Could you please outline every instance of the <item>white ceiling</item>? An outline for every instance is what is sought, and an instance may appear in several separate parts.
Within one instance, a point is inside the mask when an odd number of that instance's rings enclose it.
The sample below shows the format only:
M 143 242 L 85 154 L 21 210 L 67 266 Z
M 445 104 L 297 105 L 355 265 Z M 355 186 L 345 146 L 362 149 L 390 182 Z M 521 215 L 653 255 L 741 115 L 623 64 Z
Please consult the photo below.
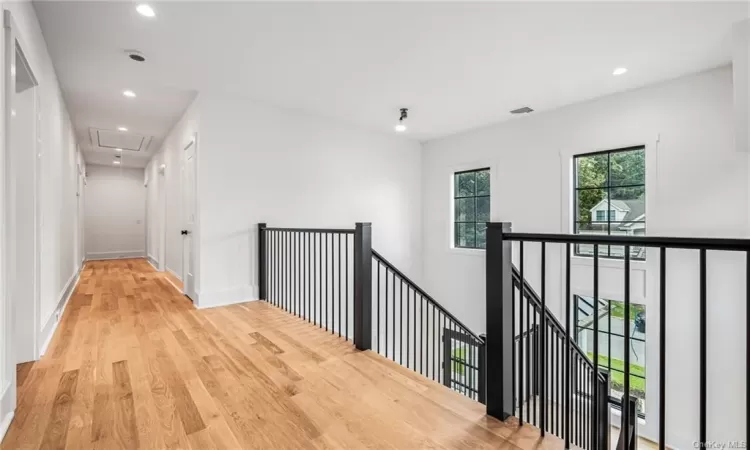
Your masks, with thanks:
M 634 2 L 474 3 L 261 3 L 177 1 L 151 4 L 158 15 L 150 20 L 137 14 L 132 2 L 36 2 L 34 4 L 81 142 L 88 143 L 89 127 L 113 129 L 122 124 L 138 134 L 154 137 L 151 149 L 156 148 L 197 92 L 221 91 L 288 108 L 299 109 L 391 134 L 401 106 L 410 108 L 408 137 L 427 140 L 510 118 L 507 111 L 527 104 L 540 111 L 726 64 L 731 60 L 731 25 L 750 16 L 747 3 L 693 2 L 638 3 Z M 126 59 L 124 49 L 138 49 L 147 55 L 147 62 L 139 64 Z M 123 89 L 133 89 L 139 96 L 130 100 L 121 95 Z M 627 66 L 628 74 L 612 77 L 613 68 Z M 148 156 L 124 162 L 143 166 Z M 88 161 L 95 162 L 95 151 L 85 153 Z M 111 163 L 110 153 L 100 161 Z

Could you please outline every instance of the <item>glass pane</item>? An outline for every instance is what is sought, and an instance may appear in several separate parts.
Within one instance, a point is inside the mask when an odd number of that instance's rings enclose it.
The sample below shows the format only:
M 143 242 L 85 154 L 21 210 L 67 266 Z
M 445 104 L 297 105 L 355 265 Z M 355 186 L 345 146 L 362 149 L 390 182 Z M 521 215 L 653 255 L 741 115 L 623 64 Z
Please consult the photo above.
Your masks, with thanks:
M 490 174 L 489 170 L 485 170 L 476 173 L 476 195 L 490 195 Z
M 645 184 L 645 151 L 642 149 L 636 150 L 612 153 L 610 156 L 610 186 L 616 186 Z
M 490 197 L 476 197 L 476 222 L 490 222 Z
M 456 238 L 455 247 L 462 247 L 475 248 L 475 223 L 455 223 L 456 231 Z
M 475 198 L 471 197 L 470 198 L 458 199 L 455 200 L 455 222 L 474 222 L 476 217 L 475 212 Z
M 486 248 L 486 224 L 482 223 L 476 223 L 476 248 Z
M 594 222 L 592 223 L 576 223 L 575 234 L 602 235 L 608 235 L 608 223 L 600 223 Z M 575 244 L 575 254 L 581 256 L 593 256 L 594 252 L 594 244 Z M 603 245 L 599 245 L 599 257 L 605 257 L 609 255 L 609 246 Z
M 596 218 L 592 216 L 592 210 L 599 209 L 607 210 L 608 208 L 606 202 L 602 203 L 607 197 L 605 189 L 584 189 L 580 190 L 576 190 L 576 214 L 575 221 L 582 222 L 590 222 Z
M 611 206 L 616 212 L 611 224 L 610 233 L 613 235 L 636 236 L 644 236 L 646 231 L 645 214 L 645 186 L 639 186 L 637 187 L 629 187 L 613 188 L 610 192 L 611 198 L 610 202 Z M 635 259 L 645 259 L 645 247 L 635 246 L 631 246 L 631 257 Z M 620 258 L 624 258 L 625 248 L 621 246 L 617 247 L 613 246 L 611 252 L 612 256 Z
M 475 172 L 470 172 L 468 173 L 460 173 L 455 175 L 455 197 L 464 197 L 471 196 L 475 195 Z
M 576 187 L 602 187 L 607 185 L 608 167 L 608 154 L 601 154 L 597 155 L 575 157 L 576 167 Z

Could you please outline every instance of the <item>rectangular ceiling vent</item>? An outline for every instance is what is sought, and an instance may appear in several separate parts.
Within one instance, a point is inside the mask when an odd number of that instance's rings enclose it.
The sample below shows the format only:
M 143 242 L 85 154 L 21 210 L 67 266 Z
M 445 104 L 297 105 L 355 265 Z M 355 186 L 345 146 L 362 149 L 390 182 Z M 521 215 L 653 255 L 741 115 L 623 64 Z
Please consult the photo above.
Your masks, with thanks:
M 527 106 L 526 106 L 516 109 L 510 111 L 511 114 L 525 114 L 530 113 L 534 111 L 533 109 Z
M 95 149 L 109 150 L 118 148 L 123 150 L 139 152 L 142 151 L 147 151 L 152 138 L 149 136 L 145 136 L 133 133 L 109 130 L 90 128 L 91 145 Z

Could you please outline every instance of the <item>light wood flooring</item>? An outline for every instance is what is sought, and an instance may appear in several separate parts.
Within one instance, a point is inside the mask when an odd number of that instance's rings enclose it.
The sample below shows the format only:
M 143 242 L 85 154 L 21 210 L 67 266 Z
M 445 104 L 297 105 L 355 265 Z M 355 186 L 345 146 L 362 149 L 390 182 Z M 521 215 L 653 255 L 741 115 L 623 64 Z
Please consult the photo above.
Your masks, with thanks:
M 350 343 L 261 301 L 199 311 L 143 259 L 88 262 L 49 349 L 40 361 L 18 367 L 19 402 L 14 421 L 0 446 L 1 450 L 30 449 L 287 449 L 310 448 L 355 449 L 364 448 L 555 449 L 564 447 L 559 439 L 549 436 L 541 440 L 535 428 L 511 426 L 486 416 L 484 406 L 370 352 L 358 352 Z

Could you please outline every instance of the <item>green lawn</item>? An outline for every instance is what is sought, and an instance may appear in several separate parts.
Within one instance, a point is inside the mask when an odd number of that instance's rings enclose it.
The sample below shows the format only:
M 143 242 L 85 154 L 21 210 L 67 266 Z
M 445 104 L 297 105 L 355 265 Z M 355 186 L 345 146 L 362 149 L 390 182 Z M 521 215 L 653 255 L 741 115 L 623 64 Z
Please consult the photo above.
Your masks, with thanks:
M 616 301 L 610 301 L 610 306 L 611 316 L 623 319 L 625 310 L 624 306 L 624 302 Z M 634 320 L 638 312 L 645 311 L 645 306 L 638 304 L 631 304 L 630 309 L 630 318 Z
M 645 398 L 646 384 L 645 378 L 646 374 L 645 367 L 631 363 L 630 366 L 630 386 L 631 394 L 639 398 Z M 616 390 L 624 390 L 624 384 L 625 374 L 619 371 L 624 371 L 625 367 L 624 362 L 618 359 L 612 359 L 611 362 L 612 371 L 610 373 L 610 380 L 612 388 Z M 605 368 L 609 367 L 610 360 L 605 356 L 599 354 L 599 365 Z M 593 353 L 588 353 L 589 360 L 593 360 Z

